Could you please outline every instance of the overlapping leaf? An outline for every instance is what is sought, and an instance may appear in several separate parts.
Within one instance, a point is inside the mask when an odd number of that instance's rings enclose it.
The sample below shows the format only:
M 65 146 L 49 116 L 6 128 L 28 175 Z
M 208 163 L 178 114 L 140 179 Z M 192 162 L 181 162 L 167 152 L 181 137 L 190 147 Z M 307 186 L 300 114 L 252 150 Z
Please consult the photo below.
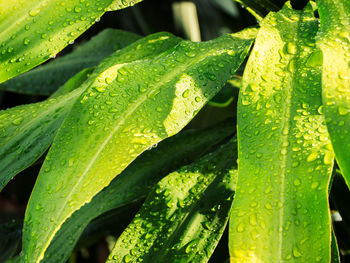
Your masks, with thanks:
M 79 46 L 71 53 L 65 56 L 58 58 L 51 62 L 11 79 L 0 85 L 0 90 L 5 90 L 31 94 L 50 95 L 68 80 L 73 75 L 86 68 L 95 66 L 103 59 L 115 51 L 128 45 L 140 38 L 140 37 L 132 33 L 127 32 L 114 29 L 106 29 L 81 46 Z
M 43 1 L 41 0 L 28 0 L 24 1 L 10 0 L 0 0 L 0 83 L 5 81 L 38 65 L 52 57 L 75 39 L 86 30 L 113 4 L 114 8 L 120 9 L 129 6 L 134 1 L 128 0 L 119 1 L 107 0 L 102 0 L 98 1 L 90 0 L 62 0 L 59 2 L 52 0 Z
M 87 84 L 83 84 L 91 72 L 91 69 L 85 69 L 72 78 L 55 93 L 52 98 L 40 103 L 20 106 L 0 112 L 0 166 L 2 169 L 0 172 L 0 190 L 4 187 L 9 180 L 19 172 L 29 166 L 43 154 L 49 146 L 67 114 L 76 100 L 84 90 Z M 146 57 L 153 57 L 174 45 L 180 41 L 180 39 L 167 33 L 158 33 L 144 38 L 117 52 L 113 56 L 115 65 L 142 59 Z M 97 73 L 91 77 L 93 81 L 96 77 Z M 72 90 L 72 93 L 64 94 Z
M 23 236 L 23 263 L 30 258 L 34 262 L 39 262 L 44 256 L 44 252 L 61 226 L 72 213 L 88 202 L 141 153 L 150 146 L 180 131 L 207 101 L 214 96 L 240 65 L 249 49 L 255 32 L 250 30 L 250 34 L 226 35 L 212 41 L 200 43 L 183 42 L 153 58 L 121 64 L 116 63 L 113 55 L 102 63 L 85 83 L 89 86 L 80 97 L 63 123 L 46 158 L 35 186 L 27 208 Z M 167 39 L 169 37 L 159 37 L 156 41 Z
M 74 102 L 81 92 L 81 90 L 76 90 L 68 94 L 42 102 L 38 103 L 20 106 L 0 112 L 0 190 L 18 173 L 28 167 L 33 163 L 47 150 L 63 120 Z
M 288 2 L 279 13 L 270 13 L 261 24 L 256 43 L 245 69 L 238 107 L 238 140 L 239 150 L 238 183 L 230 221 L 230 254 L 232 262 L 330 262 L 331 233 L 328 203 L 328 188 L 333 162 L 333 156 L 324 117 L 321 113 L 322 108 L 321 91 L 321 63 L 319 59 L 320 52 L 315 46 L 315 37 L 318 27 L 318 21 L 314 17 L 310 3 L 303 11 L 294 10 Z
M 45 254 L 43 262 L 55 262 L 67 260 L 79 237 L 89 222 L 100 215 L 109 210 L 121 207 L 129 203 L 139 201 L 146 197 L 151 188 L 166 174 L 190 162 L 209 149 L 214 145 L 227 137 L 233 132 L 233 122 L 230 120 L 221 124 L 214 128 L 210 128 L 203 130 L 190 130 L 182 132 L 177 135 L 159 143 L 157 147 L 145 152 L 139 157 L 129 166 L 104 189 L 98 194 L 87 204 L 74 213 L 62 226 L 52 241 Z
M 235 140 L 227 143 L 216 151 L 205 156 L 199 160 L 172 173 L 161 180 L 150 194 L 139 212 L 117 241 L 111 253 L 108 262 L 207 262 L 214 250 L 223 232 L 228 219 L 234 192 L 237 172 L 234 163 L 236 157 Z
M 350 39 L 350 2 L 338 0 L 317 0 L 321 23 L 317 44 L 323 52 L 318 56 L 321 61 L 323 53 L 323 60 L 322 91 L 324 107 L 328 129 L 338 163 L 349 187 L 350 181 L 350 110 Z

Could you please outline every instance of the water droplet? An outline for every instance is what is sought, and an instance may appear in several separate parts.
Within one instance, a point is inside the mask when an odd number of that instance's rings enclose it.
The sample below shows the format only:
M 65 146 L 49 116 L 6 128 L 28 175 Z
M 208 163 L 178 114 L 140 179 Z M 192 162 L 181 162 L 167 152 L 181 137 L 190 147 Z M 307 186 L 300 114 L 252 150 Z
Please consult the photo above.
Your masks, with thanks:
M 323 160 L 325 165 L 328 165 L 333 163 L 333 154 L 329 152 L 326 152 L 324 156 L 324 160 Z
M 298 186 L 302 183 L 301 182 L 297 177 L 294 181 L 294 185 L 297 186 Z
M 244 225 L 245 224 L 241 223 L 237 226 L 237 231 L 240 232 L 240 233 L 244 231 Z
M 302 256 L 301 252 L 297 246 L 294 246 L 292 250 L 293 254 L 294 257 L 297 258 L 301 257 Z
M 311 186 L 312 189 L 314 189 L 318 187 L 319 186 L 319 182 L 313 182 Z
M 343 116 L 348 114 L 349 113 L 349 109 L 344 107 L 339 107 L 338 110 L 339 115 L 342 115 Z
M 40 9 L 33 9 L 29 11 L 29 15 L 33 17 L 37 16 L 40 12 Z
M 317 159 L 318 157 L 318 153 L 314 152 L 310 154 L 307 158 L 307 162 L 311 162 Z
M 12 120 L 12 123 L 15 125 L 20 125 L 22 123 L 23 119 L 23 117 L 19 116 L 21 117 L 18 117 Z
M 183 97 L 186 98 L 189 96 L 189 90 L 187 90 L 189 89 L 185 90 L 182 94 Z
M 296 43 L 290 42 L 288 42 L 285 47 L 286 47 L 286 51 L 287 53 L 292 55 L 296 54 L 297 50 L 297 48 L 295 44 Z
M 81 10 L 81 7 L 76 6 L 74 9 L 75 12 L 77 13 L 81 12 L 82 8 Z
M 25 38 L 23 42 L 25 44 L 23 45 L 28 45 L 30 43 L 30 39 L 26 38 Z

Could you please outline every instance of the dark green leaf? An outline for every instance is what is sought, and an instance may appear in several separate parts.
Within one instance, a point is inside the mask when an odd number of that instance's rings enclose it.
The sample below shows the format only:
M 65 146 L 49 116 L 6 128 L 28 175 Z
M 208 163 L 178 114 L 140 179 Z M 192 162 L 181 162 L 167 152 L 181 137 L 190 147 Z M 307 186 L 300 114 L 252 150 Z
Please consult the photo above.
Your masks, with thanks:
M 20 75 L 0 85 L 0 89 L 4 90 L 30 94 L 50 95 L 68 80 L 72 76 L 85 68 L 95 66 L 103 59 L 115 51 L 128 45 L 140 38 L 140 37 L 134 34 L 114 29 L 106 29 L 87 42 L 79 46 L 71 53 L 65 56 L 56 59 L 51 62 L 36 68 L 30 71 Z
M 233 198 L 237 172 L 233 161 L 236 157 L 235 145 L 237 141 L 233 140 L 223 146 L 218 150 L 205 156 L 199 160 L 172 173 L 161 180 L 150 194 L 139 212 L 117 241 L 111 253 L 108 262 L 207 262 L 214 250 L 223 232 L 227 222 Z

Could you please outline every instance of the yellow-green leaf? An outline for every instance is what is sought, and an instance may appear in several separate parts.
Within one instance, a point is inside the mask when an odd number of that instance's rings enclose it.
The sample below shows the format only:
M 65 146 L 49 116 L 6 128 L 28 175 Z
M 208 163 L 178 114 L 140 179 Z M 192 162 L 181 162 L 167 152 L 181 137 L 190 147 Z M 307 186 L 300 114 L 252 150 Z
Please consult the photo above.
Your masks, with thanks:
M 243 82 L 239 97 L 238 114 L 238 180 L 235 198 L 230 220 L 230 239 L 229 243 L 231 262 L 253 263 L 264 262 L 330 262 L 331 233 L 328 203 L 328 186 L 333 164 L 333 154 L 329 140 L 324 116 L 321 112 L 321 64 L 314 61 L 320 52 L 314 45 L 318 27 L 318 20 L 314 18 L 312 6 L 308 4 L 304 10 L 294 10 L 288 2 L 279 13 L 270 13 L 262 22 L 252 54 L 249 59 L 243 77 Z
M 322 81 L 322 90 L 324 110 L 327 122 L 327 126 L 335 153 L 337 161 L 342 171 L 348 186 L 350 185 L 350 96 L 350 5 L 350 1 L 346 0 L 317 0 L 321 23 L 317 43 L 323 52 L 313 58 L 314 63 L 322 63 L 322 54 L 323 56 Z

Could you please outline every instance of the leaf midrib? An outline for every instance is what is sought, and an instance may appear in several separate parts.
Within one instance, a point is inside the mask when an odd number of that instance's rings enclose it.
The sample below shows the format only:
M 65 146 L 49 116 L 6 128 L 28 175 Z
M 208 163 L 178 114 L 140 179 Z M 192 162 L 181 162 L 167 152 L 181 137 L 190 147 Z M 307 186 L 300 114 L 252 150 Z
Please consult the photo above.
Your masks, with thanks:
M 293 103 L 292 99 L 293 87 L 297 82 L 293 76 L 297 73 L 297 67 L 291 72 L 288 83 L 290 83 L 289 88 L 287 88 L 286 101 L 283 105 L 283 111 L 285 118 L 282 118 L 281 126 L 284 131 L 284 127 L 287 127 L 288 132 L 285 136 L 282 132 L 282 136 L 281 145 L 286 145 L 290 142 L 289 137 L 293 137 L 290 131 L 292 124 L 291 116 Z M 278 254 L 279 262 L 283 262 L 282 252 L 283 242 L 283 224 L 285 216 L 284 206 L 285 200 L 285 191 L 286 171 L 287 163 L 289 160 L 289 150 L 287 150 L 287 154 L 283 155 L 281 162 L 281 183 L 279 199 L 281 201 L 282 205 L 279 211 L 279 228 L 278 226 L 279 234 L 279 245 Z M 300 26 L 304 21 L 303 16 L 305 11 L 300 11 L 299 18 L 297 24 L 296 31 L 297 29 L 297 34 L 296 38 L 299 39 L 299 34 Z M 300 57 L 300 46 L 296 44 L 296 55 L 290 55 L 295 56 L 295 60 L 298 61 Z M 288 146 L 287 149 L 291 147 Z M 293 39 L 294 41 L 297 39 Z

